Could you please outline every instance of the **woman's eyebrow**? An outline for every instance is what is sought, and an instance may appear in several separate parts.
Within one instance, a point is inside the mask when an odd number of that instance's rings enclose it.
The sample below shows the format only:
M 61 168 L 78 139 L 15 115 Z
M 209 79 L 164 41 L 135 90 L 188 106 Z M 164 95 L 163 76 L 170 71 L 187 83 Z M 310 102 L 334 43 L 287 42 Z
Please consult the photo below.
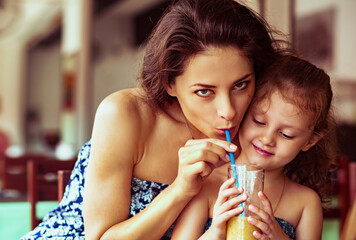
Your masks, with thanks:
M 235 85 L 237 83 L 243 81 L 250 77 L 254 75 L 254 73 L 249 73 L 245 75 L 239 79 L 234 82 Z
M 197 83 L 193 84 L 189 87 L 196 87 L 211 88 L 217 88 L 215 87 L 217 86 L 208 84 L 200 83 Z M 250 77 L 254 75 L 253 73 L 249 73 L 245 75 L 239 79 L 233 82 L 233 86 L 234 85 L 239 82 L 243 81 Z

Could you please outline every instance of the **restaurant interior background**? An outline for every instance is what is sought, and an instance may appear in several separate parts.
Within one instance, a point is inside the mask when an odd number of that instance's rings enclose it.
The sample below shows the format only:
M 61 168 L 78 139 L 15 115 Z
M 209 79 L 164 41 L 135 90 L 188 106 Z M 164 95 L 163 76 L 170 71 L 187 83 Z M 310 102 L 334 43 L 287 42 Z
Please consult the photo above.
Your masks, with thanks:
M 5 154 L 16 156 L 30 154 L 44 154 L 58 159 L 65 160 L 73 158 L 84 143 L 90 139 L 92 125 L 96 109 L 105 96 L 120 89 L 136 86 L 136 80 L 143 54 L 145 39 L 170 1 L 159 0 L 0 0 L 0 158 Z M 338 124 L 339 142 L 342 153 L 348 161 L 346 172 L 336 174 L 347 174 L 348 208 L 354 201 L 356 186 L 356 160 L 354 148 L 356 144 L 356 49 L 354 45 L 356 38 L 354 27 L 356 20 L 356 0 L 320 0 L 316 1 L 302 0 L 241 0 L 265 17 L 273 27 L 285 33 L 297 51 L 303 56 L 326 70 L 331 76 L 335 98 L 334 103 L 336 120 Z M 17 239 L 30 229 L 29 206 L 25 195 L 9 189 L 4 189 L 0 180 L 0 239 Z M 323 239 L 337 239 L 343 227 L 338 216 L 325 218 Z M 58 203 L 50 200 L 38 207 L 38 214 L 43 215 Z M 334 206 L 338 207 L 338 192 L 335 196 Z

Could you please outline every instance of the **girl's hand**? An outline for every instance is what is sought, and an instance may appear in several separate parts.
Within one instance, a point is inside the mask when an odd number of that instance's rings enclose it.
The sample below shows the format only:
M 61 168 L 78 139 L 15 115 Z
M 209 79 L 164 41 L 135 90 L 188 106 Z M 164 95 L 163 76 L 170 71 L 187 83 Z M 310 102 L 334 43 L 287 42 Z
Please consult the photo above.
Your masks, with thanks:
M 181 193 L 188 197 L 193 197 L 200 191 L 203 182 L 211 173 L 215 168 L 224 164 L 230 160 L 227 152 L 234 152 L 237 150 L 237 146 L 226 141 L 215 139 L 198 139 L 196 140 L 188 140 L 184 147 L 180 148 L 179 153 L 179 160 L 178 175 L 174 183 L 175 187 L 181 191 Z
M 246 194 L 242 194 L 243 190 L 241 187 L 237 188 L 233 186 L 236 178 L 230 178 L 221 185 L 217 199 L 214 206 L 212 224 L 208 230 L 200 239 L 226 239 L 226 223 L 230 218 L 239 215 L 243 211 L 243 207 L 237 207 L 240 202 L 246 201 L 247 197 Z
M 260 209 L 252 204 L 249 206 L 249 210 L 259 216 L 262 220 L 258 220 L 250 216 L 248 219 L 249 222 L 259 228 L 262 232 L 262 234 L 256 231 L 253 234 L 256 239 L 267 240 L 273 239 L 284 240 L 289 240 L 288 236 L 284 232 L 275 218 L 273 212 L 272 206 L 268 198 L 263 192 L 259 192 L 258 195 L 261 200 L 264 209 Z

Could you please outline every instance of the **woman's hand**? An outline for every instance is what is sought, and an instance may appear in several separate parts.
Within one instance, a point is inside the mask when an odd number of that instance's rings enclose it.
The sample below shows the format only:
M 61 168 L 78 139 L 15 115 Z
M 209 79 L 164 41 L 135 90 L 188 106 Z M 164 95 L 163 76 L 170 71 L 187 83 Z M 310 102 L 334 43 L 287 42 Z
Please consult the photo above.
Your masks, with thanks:
M 233 186 L 236 178 L 230 178 L 221 185 L 217 199 L 214 206 L 212 225 L 204 235 L 199 239 L 226 239 L 226 224 L 229 219 L 240 214 L 243 210 L 243 207 L 237 205 L 241 202 L 246 201 L 247 197 L 246 194 L 242 194 L 243 190 L 241 187 L 237 188 Z
M 179 160 L 178 175 L 173 184 L 176 185 L 177 189 L 180 189 L 182 194 L 184 194 L 188 197 L 193 197 L 200 191 L 203 182 L 211 173 L 215 168 L 224 164 L 230 160 L 227 152 L 234 152 L 237 150 L 237 146 L 226 141 L 215 139 L 198 139 L 196 140 L 188 140 L 184 147 L 180 148 L 179 153 Z
M 288 236 L 284 232 L 275 218 L 273 212 L 272 206 L 268 198 L 263 192 L 259 192 L 258 195 L 261 200 L 263 206 L 263 210 L 251 204 L 249 207 L 249 210 L 259 216 L 262 220 L 258 220 L 250 216 L 248 219 L 249 222 L 259 228 L 262 232 L 262 234 L 256 231 L 255 230 L 253 234 L 256 239 L 265 240 L 272 240 L 270 239 L 277 240 L 289 240 Z

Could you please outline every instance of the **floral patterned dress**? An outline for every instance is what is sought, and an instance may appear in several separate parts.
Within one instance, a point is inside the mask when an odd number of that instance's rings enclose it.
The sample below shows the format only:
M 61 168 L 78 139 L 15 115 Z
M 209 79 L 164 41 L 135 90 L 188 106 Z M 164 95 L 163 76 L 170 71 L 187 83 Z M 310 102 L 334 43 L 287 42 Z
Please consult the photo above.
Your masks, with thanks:
M 35 229 L 23 236 L 20 240 L 48 239 L 65 240 L 85 240 L 83 216 L 82 212 L 83 194 L 86 170 L 88 164 L 88 160 L 90 155 L 91 145 L 90 140 L 82 148 L 78 155 L 78 159 L 73 170 L 62 200 L 57 207 L 49 212 L 44 218 L 42 222 Z M 141 180 L 134 177 L 131 182 L 131 200 L 130 217 L 134 216 L 148 206 L 152 199 L 169 185 L 154 182 Z M 172 225 L 161 239 L 170 239 L 173 227 Z
M 88 160 L 90 155 L 91 145 L 90 140 L 82 148 L 78 155 L 78 159 L 73 170 L 62 200 L 58 206 L 47 214 L 39 225 L 35 229 L 23 236 L 20 240 L 40 240 L 44 239 L 69 240 L 85 240 L 84 229 L 84 225 L 82 212 L 83 194 L 86 170 L 88 164 Z M 146 208 L 157 195 L 169 185 L 160 183 L 142 180 L 134 177 L 131 182 L 131 198 L 130 217 L 134 216 Z M 291 239 L 295 239 L 295 230 L 291 224 L 281 219 L 277 219 L 285 233 L 289 235 Z M 161 239 L 162 240 L 170 239 L 173 229 L 173 224 L 167 231 Z M 207 224 L 206 229 L 211 225 L 211 218 Z

